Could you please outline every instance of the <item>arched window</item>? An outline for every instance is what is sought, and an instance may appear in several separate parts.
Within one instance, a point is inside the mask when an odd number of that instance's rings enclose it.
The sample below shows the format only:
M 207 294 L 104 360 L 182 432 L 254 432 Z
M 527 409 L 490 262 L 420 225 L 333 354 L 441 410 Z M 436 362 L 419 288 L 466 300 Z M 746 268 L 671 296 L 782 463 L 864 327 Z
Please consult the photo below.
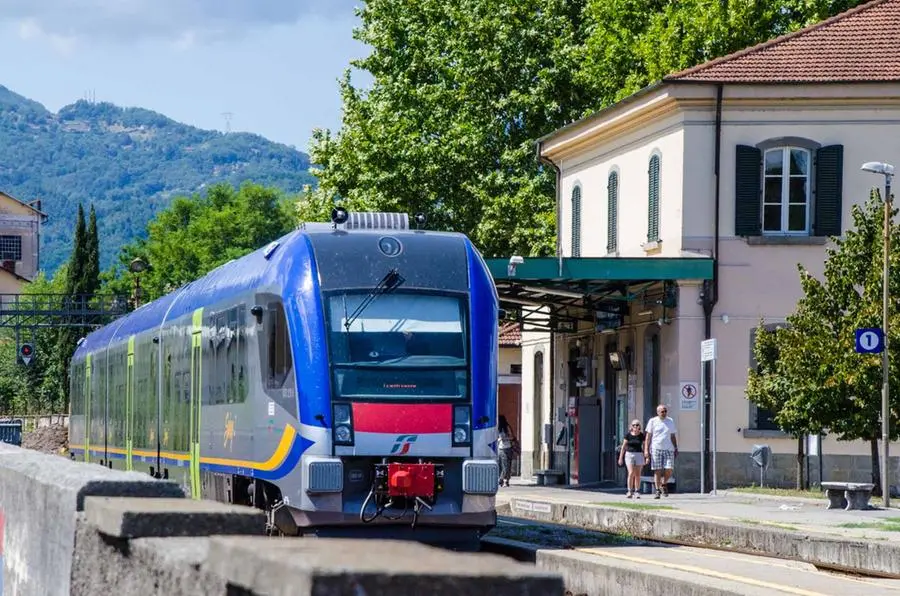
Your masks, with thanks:
M 572 216 L 571 247 L 571 257 L 581 257 L 581 187 L 577 185 L 573 188 L 572 195 Z
M 659 239 L 659 222 L 660 200 L 660 158 L 658 154 L 653 154 L 649 161 L 648 176 L 648 242 L 657 242 Z
M 617 249 L 617 224 L 619 187 L 618 182 L 618 172 L 614 171 L 608 175 L 608 238 L 607 249 L 608 253 L 614 253 Z

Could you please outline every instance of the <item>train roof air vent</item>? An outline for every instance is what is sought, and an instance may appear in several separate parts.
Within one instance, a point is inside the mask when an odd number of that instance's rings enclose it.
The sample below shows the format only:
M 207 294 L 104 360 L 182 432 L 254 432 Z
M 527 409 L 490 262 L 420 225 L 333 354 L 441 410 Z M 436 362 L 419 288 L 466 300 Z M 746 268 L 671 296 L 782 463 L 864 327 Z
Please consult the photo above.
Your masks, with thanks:
M 406 213 L 388 212 L 349 212 L 347 220 L 342 224 L 337 225 L 345 230 L 364 229 L 382 229 L 405 230 L 409 229 L 409 218 Z

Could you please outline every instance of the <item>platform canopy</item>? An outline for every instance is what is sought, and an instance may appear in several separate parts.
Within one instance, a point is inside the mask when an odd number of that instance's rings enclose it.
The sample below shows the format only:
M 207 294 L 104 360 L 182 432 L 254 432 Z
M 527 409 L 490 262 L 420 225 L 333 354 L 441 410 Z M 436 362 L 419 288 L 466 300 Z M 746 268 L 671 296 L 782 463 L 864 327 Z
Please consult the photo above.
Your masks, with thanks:
M 677 306 L 677 281 L 703 281 L 713 279 L 713 259 L 708 257 L 682 257 L 674 258 L 652 257 L 588 257 L 584 258 L 526 257 L 485 259 L 497 286 L 501 307 L 507 311 L 507 318 L 520 321 L 528 329 L 564 332 L 576 331 L 578 320 L 593 323 L 597 330 L 615 328 L 621 325 L 631 305 L 636 303 L 645 309 L 659 307 L 661 315 Z M 543 313 L 535 311 L 541 306 Z

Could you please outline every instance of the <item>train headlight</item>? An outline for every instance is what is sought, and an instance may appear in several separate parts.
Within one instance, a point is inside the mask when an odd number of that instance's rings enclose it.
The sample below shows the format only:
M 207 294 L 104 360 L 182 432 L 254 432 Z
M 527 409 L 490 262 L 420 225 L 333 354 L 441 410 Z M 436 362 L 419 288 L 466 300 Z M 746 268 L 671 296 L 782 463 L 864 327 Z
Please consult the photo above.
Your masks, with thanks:
M 333 441 L 335 445 L 339 445 L 350 446 L 354 444 L 354 435 L 352 426 L 352 410 L 350 404 L 343 403 L 333 404 L 332 418 L 333 430 Z
M 349 427 L 345 425 L 336 426 L 334 438 L 336 443 L 345 444 L 349 444 L 352 439 L 352 435 L 351 431 Z
M 456 405 L 453 409 L 453 423 L 452 446 L 455 447 L 470 446 L 472 443 L 471 431 L 472 433 L 471 422 L 471 409 L 469 405 Z

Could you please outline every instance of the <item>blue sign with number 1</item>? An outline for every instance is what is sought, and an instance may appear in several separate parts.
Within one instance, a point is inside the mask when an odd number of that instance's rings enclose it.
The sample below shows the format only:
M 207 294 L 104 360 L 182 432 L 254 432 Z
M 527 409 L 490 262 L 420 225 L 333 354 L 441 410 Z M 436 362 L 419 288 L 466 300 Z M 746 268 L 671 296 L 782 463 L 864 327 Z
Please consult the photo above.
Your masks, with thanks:
M 860 353 L 873 354 L 882 352 L 884 348 L 884 338 L 882 329 L 878 328 L 864 328 L 856 330 L 855 352 Z

